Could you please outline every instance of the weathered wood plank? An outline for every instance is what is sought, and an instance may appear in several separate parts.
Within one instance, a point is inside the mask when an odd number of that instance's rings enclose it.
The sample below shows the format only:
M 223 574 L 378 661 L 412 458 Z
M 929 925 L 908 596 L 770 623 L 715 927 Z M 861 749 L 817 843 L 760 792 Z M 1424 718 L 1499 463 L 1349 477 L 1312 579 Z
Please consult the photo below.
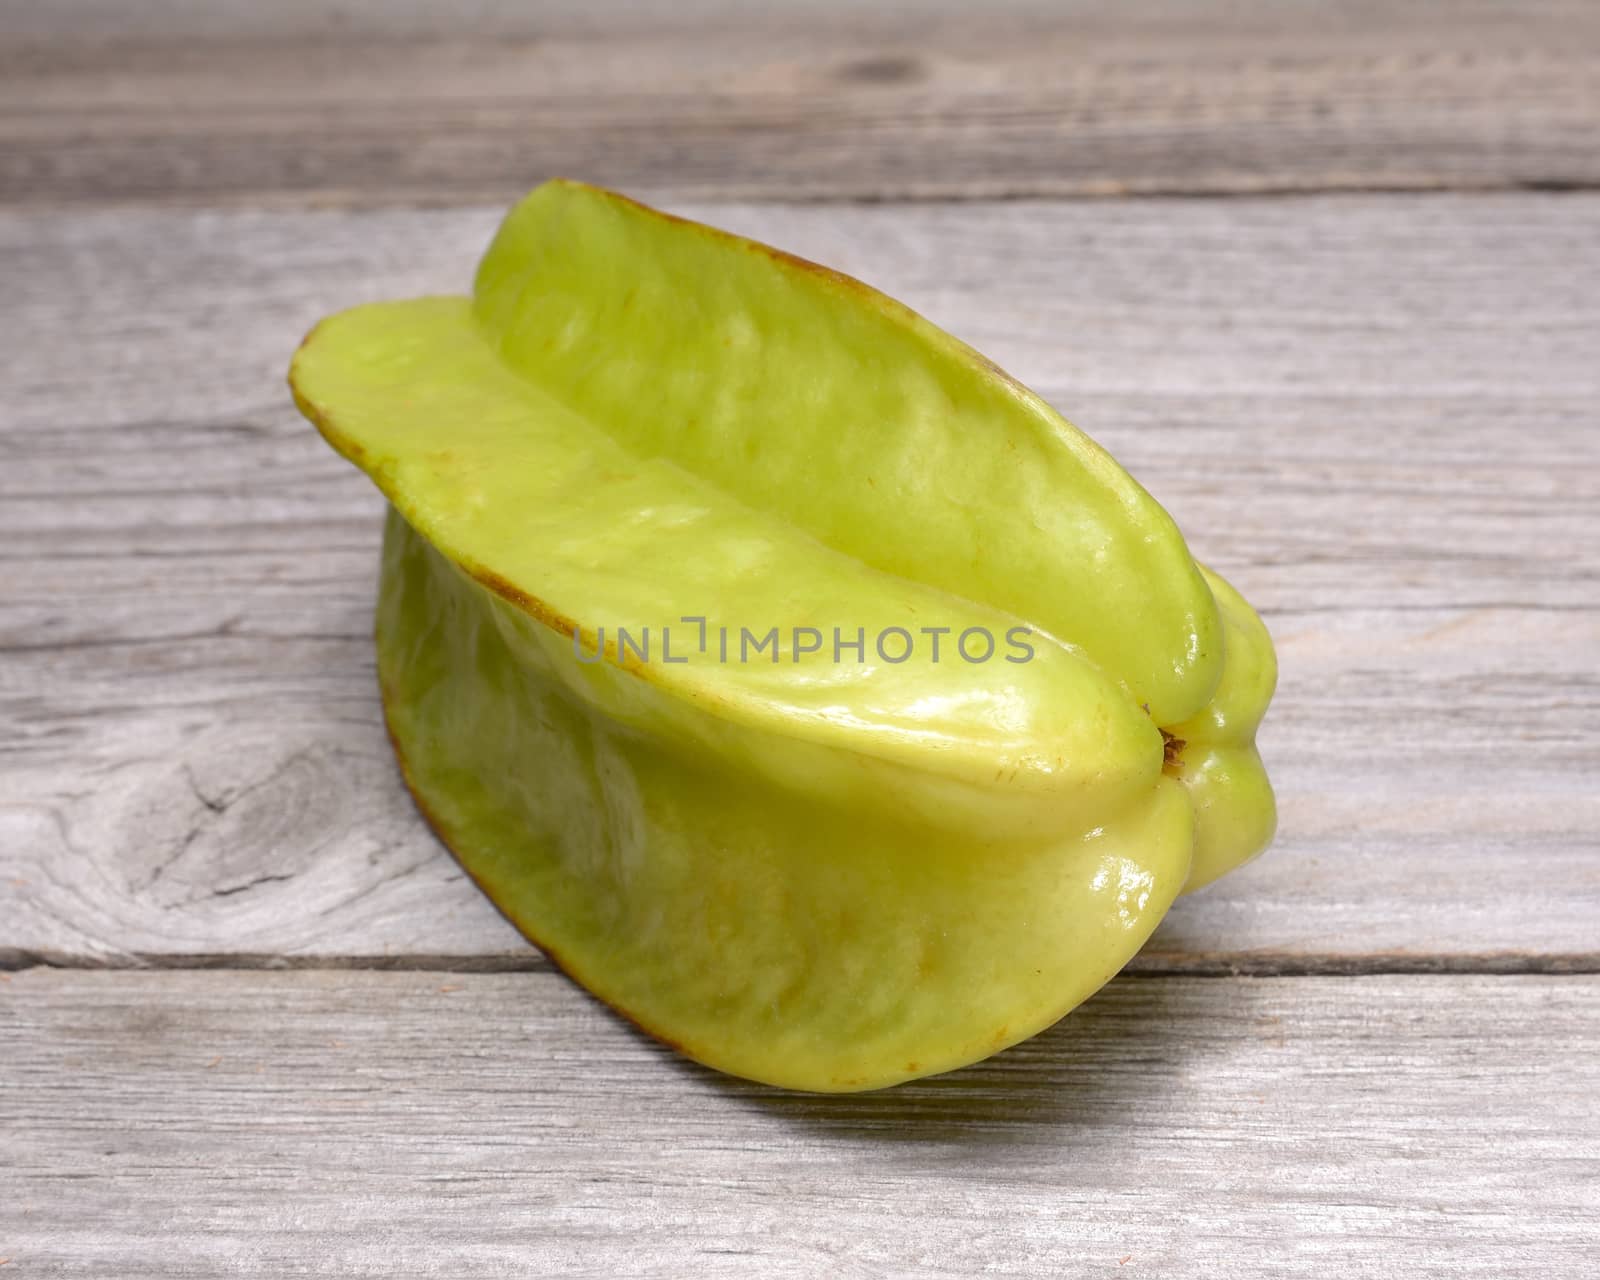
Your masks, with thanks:
M 1595 965 L 1600 960 L 1599 737 L 1600 565 L 1600 306 L 1588 284 L 1600 269 L 1600 198 L 1505 196 L 882 207 L 700 206 L 688 210 L 771 238 L 881 283 L 1011 367 L 1109 445 L 1179 517 L 1198 552 L 1231 574 L 1264 609 L 1282 651 L 1282 688 L 1262 740 L 1283 800 L 1282 836 L 1269 858 L 1180 905 L 1140 963 L 1156 969 Z M 323 311 L 365 298 L 462 288 L 495 215 L 473 212 L 0 215 L 6 365 L 0 390 L 0 957 L 89 964 L 209 959 L 527 965 L 529 954 L 424 832 L 399 786 L 379 724 L 368 636 L 380 504 L 365 481 L 329 453 L 288 406 L 281 373 L 297 337 Z
M 806 1097 L 733 1081 L 674 1058 L 554 975 L 95 973 L 30 970 L 0 987 L 0 1132 L 0 1247 L 21 1276 L 331 1275 L 840 1276 L 1480 1276 L 1503 1280 L 1588 1274 L 1595 1258 L 1593 1206 L 1600 1197 L 1600 979 L 1462 976 L 1337 979 L 1121 979 L 1047 1034 L 972 1069 L 875 1095 Z
M 110 5 L 99 0 L 46 6 L 6 0 L 0 18 L 0 202 L 143 200 L 413 203 L 500 202 L 552 172 L 691 195 L 800 199 L 1593 185 L 1600 181 L 1600 11 L 1584 0 L 1484 0 L 1471 4 L 1203 0 L 936 3 L 747 5 L 735 0 L 658 0 L 629 6 L 351 3 Z

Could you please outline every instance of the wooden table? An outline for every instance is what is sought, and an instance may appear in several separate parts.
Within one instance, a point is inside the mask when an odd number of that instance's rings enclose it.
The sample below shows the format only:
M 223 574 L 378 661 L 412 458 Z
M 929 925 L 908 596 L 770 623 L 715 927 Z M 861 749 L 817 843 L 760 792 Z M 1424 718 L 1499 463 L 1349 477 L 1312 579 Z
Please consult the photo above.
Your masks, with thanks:
M 873 9 L 831 0 L 774 14 L 730 0 L 661 0 L 621 9 L 419 4 L 0 3 L 0 1122 L 0 1276 L 1375 1276 L 1573 1277 L 1600 1272 L 1600 20 L 1593 3 L 1028 2 Z M 1012 369 L 1108 446 L 1174 513 L 1196 549 L 1259 603 L 1279 643 L 1283 681 L 1262 741 L 1282 799 L 1282 835 L 1265 860 L 1180 904 L 1128 972 L 1054 1030 L 979 1067 L 876 1095 L 806 1098 L 719 1077 L 640 1037 L 566 981 L 502 922 L 424 829 L 400 787 L 380 723 L 369 632 L 381 501 L 293 412 L 282 381 L 289 351 L 318 315 L 364 299 L 462 289 L 504 202 L 551 171 L 600 180 L 842 267 L 896 294 Z

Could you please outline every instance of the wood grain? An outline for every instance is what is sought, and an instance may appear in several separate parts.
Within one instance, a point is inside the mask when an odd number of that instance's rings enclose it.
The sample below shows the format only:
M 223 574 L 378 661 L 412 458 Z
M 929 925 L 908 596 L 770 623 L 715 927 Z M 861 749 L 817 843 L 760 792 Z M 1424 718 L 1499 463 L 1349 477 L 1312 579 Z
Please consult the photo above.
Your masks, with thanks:
M 427 5 L 370 0 L 265 5 L 168 0 L 131 7 L 90 0 L 48 5 L 0 1 L 0 202 L 20 204 L 118 200 L 346 204 L 502 202 L 551 173 L 693 197 L 904 198 L 1591 186 L 1600 180 L 1600 10 L 1585 0 L 1478 0 L 1474 3 L 1259 0 L 934 3 L 750 5 L 734 0 L 662 0 L 624 5 Z
M 1262 742 L 1282 800 L 1282 835 L 1269 857 L 1178 906 L 1139 963 L 1148 970 L 1593 969 L 1600 961 L 1600 732 L 1600 432 L 1600 301 L 1600 197 L 1479 196 L 880 207 L 682 206 L 861 274 L 905 298 L 1036 385 L 1114 451 L 1178 516 L 1195 548 L 1261 605 L 1280 645 L 1283 679 Z M 495 215 L 464 212 L 3 214 L 0 436 L 0 957 L 10 964 L 381 964 L 516 968 L 539 963 L 427 835 L 400 788 L 379 723 L 369 636 L 380 500 L 292 411 L 281 379 L 290 349 L 318 315 L 362 299 L 463 288 Z
M 1052 1031 L 972 1069 L 877 1094 L 825 1097 L 788 1094 L 714 1075 L 645 1040 L 556 975 L 77 973 L 34 969 L 11 977 L 0 996 L 6 1063 L 0 1075 L 0 1245 L 19 1276 L 626 1276 L 1285 1276 L 1538 1278 L 1589 1274 L 1595 1259 L 1593 1207 L 1600 1195 L 1600 978 L 1457 976 L 1342 979 L 1120 979 Z

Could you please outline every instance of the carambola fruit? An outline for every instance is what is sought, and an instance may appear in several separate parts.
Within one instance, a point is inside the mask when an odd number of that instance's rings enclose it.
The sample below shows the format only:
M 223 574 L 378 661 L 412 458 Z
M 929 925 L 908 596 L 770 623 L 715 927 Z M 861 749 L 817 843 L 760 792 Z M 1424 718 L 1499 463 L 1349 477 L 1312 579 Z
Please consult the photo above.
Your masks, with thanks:
M 1192 558 L 1172 519 L 1107 453 L 984 358 L 886 296 L 814 264 L 575 182 L 548 182 L 514 207 L 480 265 L 473 294 L 364 306 L 323 320 L 293 359 L 295 400 L 336 450 L 366 471 L 389 500 L 377 621 L 378 666 L 389 730 L 411 790 L 436 831 L 505 914 L 591 992 L 693 1058 L 743 1077 L 814 1091 L 874 1088 L 973 1062 L 1048 1026 L 1110 979 L 1139 948 L 1177 896 L 1260 852 L 1274 831 L 1274 800 L 1252 742 L 1276 678 L 1268 633 L 1242 597 Z

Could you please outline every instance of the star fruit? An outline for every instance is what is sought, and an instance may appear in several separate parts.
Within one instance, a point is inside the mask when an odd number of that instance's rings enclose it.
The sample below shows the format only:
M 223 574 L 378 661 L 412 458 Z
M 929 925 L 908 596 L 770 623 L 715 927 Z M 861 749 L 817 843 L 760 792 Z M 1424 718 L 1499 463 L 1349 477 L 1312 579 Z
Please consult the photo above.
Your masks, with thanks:
M 1124 967 L 1183 889 L 1202 885 L 1264 849 L 1275 827 L 1274 800 L 1253 742 L 1276 676 L 1268 632 L 1236 590 L 1192 558 L 1173 520 L 1103 449 L 983 357 L 890 298 L 845 275 L 580 183 L 554 181 L 537 188 L 509 213 L 478 269 L 473 294 L 361 306 L 322 321 L 294 357 L 290 379 L 299 408 L 389 499 L 375 640 L 386 721 L 408 785 L 432 827 L 506 916 L 592 993 L 689 1057 L 741 1077 L 818 1092 L 874 1088 L 971 1063 L 1050 1026 Z

